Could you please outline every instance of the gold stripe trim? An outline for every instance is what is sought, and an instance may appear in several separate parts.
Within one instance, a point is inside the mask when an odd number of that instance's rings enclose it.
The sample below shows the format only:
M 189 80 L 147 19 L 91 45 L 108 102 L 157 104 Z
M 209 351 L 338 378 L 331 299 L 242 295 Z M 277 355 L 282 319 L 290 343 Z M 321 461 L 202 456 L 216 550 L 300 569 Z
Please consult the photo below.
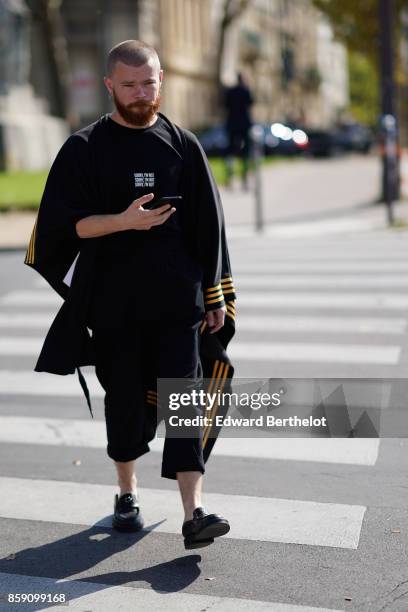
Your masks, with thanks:
M 214 383 L 218 377 L 217 373 L 219 368 L 222 364 L 219 360 L 215 360 L 211 377 L 210 382 L 207 388 L 207 392 L 209 393 L 211 392 L 214 385 Z M 207 407 L 208 403 L 206 403 L 205 409 L 204 413 L 207 414 Z M 204 427 L 203 432 L 203 438 L 204 438 L 206 427 Z M 202 444 L 204 450 L 205 446 L 205 443 Z
M 216 359 L 213 369 L 212 377 L 209 386 L 208 384 L 207 392 L 210 393 L 212 392 L 215 384 L 217 384 L 223 367 L 223 363 Z M 205 426 L 203 430 L 203 441 L 202 445 L 204 450 L 207 439 L 206 433 L 209 426 Z M 207 407 L 209 403 L 206 403 L 205 414 L 208 415 Z
M 35 257 L 35 250 L 36 232 L 37 228 L 38 214 L 37 215 L 33 229 L 33 233 L 31 245 L 31 263 L 34 263 Z
M 223 292 L 224 294 L 235 293 L 235 292 L 234 288 L 229 289 L 223 290 Z
M 221 290 L 221 283 L 219 283 L 215 286 L 204 289 L 206 293 Z
M 37 227 L 38 213 L 32 230 L 29 244 L 26 255 L 25 263 L 31 264 L 34 263 L 35 255 L 35 248 L 34 250 L 35 245 L 36 227 Z
M 221 296 L 214 299 L 209 300 L 205 300 L 205 304 L 211 304 L 224 301 L 223 300 L 223 296 Z
M 229 368 L 228 364 L 224 364 L 224 371 L 221 370 L 219 377 L 222 376 L 222 381 L 219 390 L 222 393 L 225 385 Z M 203 441 L 203 448 L 205 448 L 212 426 L 210 424 L 204 434 Z M 213 407 L 211 412 L 210 419 L 212 419 L 216 416 L 217 410 L 219 406 L 218 402 L 216 402 Z
M 205 300 L 217 298 L 215 297 L 221 297 L 222 299 L 223 293 L 221 291 L 214 294 L 209 294 L 204 296 L 204 298 Z
M 213 368 L 212 376 L 211 377 L 210 382 L 207 388 L 207 392 L 210 392 L 212 389 L 217 372 L 218 366 L 221 362 L 219 360 L 215 360 L 215 362 Z

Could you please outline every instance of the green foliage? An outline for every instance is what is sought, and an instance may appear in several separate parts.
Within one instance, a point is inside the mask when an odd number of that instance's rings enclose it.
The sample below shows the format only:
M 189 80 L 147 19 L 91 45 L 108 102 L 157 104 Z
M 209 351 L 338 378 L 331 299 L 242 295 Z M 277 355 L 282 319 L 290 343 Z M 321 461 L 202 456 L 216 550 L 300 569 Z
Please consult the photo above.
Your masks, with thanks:
M 41 172 L 0 172 L 0 211 L 13 210 L 11 209 L 22 210 L 35 210 L 38 206 L 44 189 L 45 183 L 48 173 L 46 170 Z
M 354 118 L 358 121 L 373 127 L 376 126 L 380 110 L 379 101 L 379 83 L 378 74 L 370 60 L 360 52 L 349 51 L 348 56 L 349 79 L 350 91 L 350 103 L 349 110 Z
M 336 39 L 343 43 L 349 51 L 350 89 L 351 100 L 350 109 L 356 119 L 372 125 L 377 122 L 379 110 L 379 71 L 380 41 L 379 0 L 312 0 L 314 6 L 318 9 L 328 18 Z M 406 83 L 406 76 L 402 68 L 401 58 L 398 54 L 399 42 L 402 31 L 402 10 L 406 5 L 407 0 L 395 0 L 395 17 L 396 83 L 401 86 Z
M 365 0 L 358 2 L 355 0 L 312 0 L 314 5 L 328 17 L 335 35 L 338 39 L 346 44 L 349 49 L 360 52 L 370 57 L 374 64 L 378 64 L 379 46 L 379 19 L 378 0 Z M 399 19 L 402 9 L 406 4 L 406 0 L 395 0 L 396 30 L 398 36 L 401 30 L 401 20 Z
M 225 186 L 227 177 L 226 171 L 225 160 L 220 157 L 210 157 L 209 161 L 211 169 L 218 186 Z M 262 165 L 266 165 L 284 163 L 293 163 L 302 159 L 302 156 L 288 157 L 275 155 L 277 156 L 265 157 L 262 160 Z M 241 176 L 241 160 L 237 158 L 234 161 L 234 176 Z M 253 170 L 253 164 L 250 162 L 249 170 Z
M 301 80 L 302 86 L 304 91 L 309 92 L 318 92 L 322 82 L 322 77 L 318 67 L 314 65 L 310 65 L 310 66 L 306 68 L 304 72 L 301 76 Z

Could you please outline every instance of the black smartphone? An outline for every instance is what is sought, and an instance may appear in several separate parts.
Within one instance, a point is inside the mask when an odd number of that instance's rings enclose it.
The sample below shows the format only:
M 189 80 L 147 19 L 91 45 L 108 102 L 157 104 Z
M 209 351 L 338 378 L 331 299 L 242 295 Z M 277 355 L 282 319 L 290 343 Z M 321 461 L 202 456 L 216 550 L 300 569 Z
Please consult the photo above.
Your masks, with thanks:
M 157 208 L 167 203 L 171 204 L 173 202 L 177 203 L 175 202 L 182 200 L 182 196 L 179 195 L 175 196 L 168 196 L 157 199 L 159 200 L 153 201 L 150 205 L 150 203 L 144 205 L 143 208 L 147 208 L 148 210 L 152 210 Z

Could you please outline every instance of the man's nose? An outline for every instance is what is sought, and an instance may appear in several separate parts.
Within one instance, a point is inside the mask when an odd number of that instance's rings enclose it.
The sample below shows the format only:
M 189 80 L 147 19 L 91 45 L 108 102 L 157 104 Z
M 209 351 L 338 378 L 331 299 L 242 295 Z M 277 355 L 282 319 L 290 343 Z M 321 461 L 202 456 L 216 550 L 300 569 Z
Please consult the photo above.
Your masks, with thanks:
M 146 97 L 146 92 L 144 88 L 140 86 L 138 87 L 136 86 L 133 90 L 133 94 L 136 100 L 141 99 Z

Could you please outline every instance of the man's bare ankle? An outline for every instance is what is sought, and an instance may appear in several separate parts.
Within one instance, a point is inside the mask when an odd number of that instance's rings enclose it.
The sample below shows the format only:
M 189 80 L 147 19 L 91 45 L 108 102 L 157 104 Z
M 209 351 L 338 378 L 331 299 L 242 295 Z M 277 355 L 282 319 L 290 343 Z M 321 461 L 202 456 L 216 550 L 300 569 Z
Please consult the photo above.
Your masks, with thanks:
M 197 508 L 202 506 L 201 502 L 200 502 L 195 505 L 184 509 L 184 522 L 188 520 L 192 520 L 193 518 L 193 511 Z
M 131 493 L 137 496 L 138 491 L 137 488 L 137 481 L 136 476 L 129 481 L 123 482 L 119 482 L 118 485 L 120 489 L 120 496 L 125 495 L 123 494 Z
M 119 498 L 126 494 L 132 494 L 138 497 L 138 493 L 137 488 L 132 488 L 132 489 L 128 487 L 129 488 L 120 488 Z

